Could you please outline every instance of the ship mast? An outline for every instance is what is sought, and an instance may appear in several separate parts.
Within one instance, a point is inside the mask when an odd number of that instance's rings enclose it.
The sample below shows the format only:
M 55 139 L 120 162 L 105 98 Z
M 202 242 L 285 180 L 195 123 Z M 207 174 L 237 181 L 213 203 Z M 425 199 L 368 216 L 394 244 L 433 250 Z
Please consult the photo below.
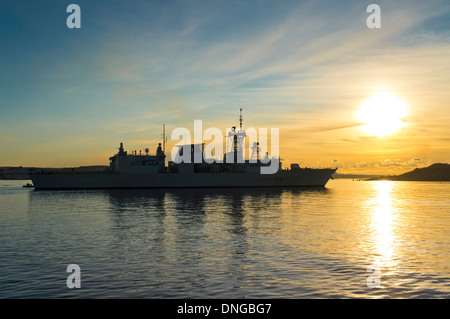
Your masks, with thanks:
M 163 124 L 163 151 L 165 155 L 165 145 L 166 141 L 165 132 L 165 124 Z
M 240 113 L 239 122 L 240 126 L 239 129 L 236 129 L 236 126 L 233 126 L 229 132 L 228 130 L 227 139 L 226 154 L 224 157 L 224 162 L 239 163 L 245 163 L 244 148 L 246 133 L 243 129 L 243 125 L 242 108 L 240 108 Z
M 240 124 L 240 128 L 242 131 L 242 124 L 243 120 L 242 115 L 242 108 L 240 108 L 240 121 L 239 119 Z

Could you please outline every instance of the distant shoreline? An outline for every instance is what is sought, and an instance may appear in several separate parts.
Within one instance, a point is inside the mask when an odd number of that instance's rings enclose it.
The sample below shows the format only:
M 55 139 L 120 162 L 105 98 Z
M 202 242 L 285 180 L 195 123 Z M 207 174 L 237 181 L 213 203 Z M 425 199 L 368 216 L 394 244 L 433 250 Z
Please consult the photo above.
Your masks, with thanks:
M 76 168 L 77 167 L 63 168 L 54 168 L 32 167 L 21 167 L 23 166 L 15 167 L 0 167 L 0 180 L 30 180 L 29 171 L 46 170 L 57 170 L 61 171 L 68 170 L 80 170 L 78 169 L 93 171 L 98 171 L 106 168 L 109 166 L 96 165 L 91 166 L 83 166 Z
M 397 181 L 426 181 L 443 182 L 450 181 L 450 164 L 442 163 L 436 163 L 427 167 L 421 168 L 417 168 L 412 171 L 400 175 L 392 176 L 385 176 L 375 177 L 367 179 L 369 181 L 378 181 L 382 180 Z
M 397 181 L 416 182 L 450 182 L 450 180 L 432 180 L 430 179 L 422 180 L 414 179 L 416 180 L 410 179 L 403 179 L 385 178 L 371 178 L 363 181 Z
M 399 175 L 380 175 L 348 174 L 340 174 L 336 173 L 332 175 L 334 179 L 350 179 L 362 181 L 441 181 L 450 181 L 450 164 L 442 163 L 436 163 L 424 168 L 416 168 L 415 170 Z M 0 180 L 30 180 L 29 171 L 32 170 L 48 169 L 49 168 L 29 167 L 0 167 Z M 107 166 L 100 166 L 89 166 L 79 167 L 85 169 L 87 168 L 96 171 L 104 168 Z

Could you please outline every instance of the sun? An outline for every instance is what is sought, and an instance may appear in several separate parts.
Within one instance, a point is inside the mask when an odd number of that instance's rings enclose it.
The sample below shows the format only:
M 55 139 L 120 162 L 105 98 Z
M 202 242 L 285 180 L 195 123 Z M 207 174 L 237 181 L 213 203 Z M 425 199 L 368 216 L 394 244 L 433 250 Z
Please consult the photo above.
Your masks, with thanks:
M 363 102 L 360 109 L 357 114 L 358 120 L 364 124 L 361 128 L 368 133 L 378 136 L 384 136 L 393 134 L 406 124 L 402 120 L 407 114 L 406 102 L 388 93 L 378 93 Z

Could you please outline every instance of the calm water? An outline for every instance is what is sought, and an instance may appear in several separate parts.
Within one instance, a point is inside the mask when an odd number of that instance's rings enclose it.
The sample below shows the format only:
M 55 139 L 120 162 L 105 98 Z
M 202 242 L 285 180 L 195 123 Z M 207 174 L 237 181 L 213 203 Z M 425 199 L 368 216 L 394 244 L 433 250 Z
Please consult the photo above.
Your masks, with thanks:
M 294 298 L 450 298 L 450 183 L 420 182 L 359 182 L 348 180 L 333 180 L 323 189 L 280 190 L 260 189 L 166 191 L 144 190 L 84 191 L 36 191 L 21 187 L 28 181 L 0 181 L 0 298 Z M 68 264 L 78 264 L 81 269 L 81 289 L 69 289 L 66 284 Z M 370 278 L 379 278 L 379 285 L 369 285 L 374 282 Z

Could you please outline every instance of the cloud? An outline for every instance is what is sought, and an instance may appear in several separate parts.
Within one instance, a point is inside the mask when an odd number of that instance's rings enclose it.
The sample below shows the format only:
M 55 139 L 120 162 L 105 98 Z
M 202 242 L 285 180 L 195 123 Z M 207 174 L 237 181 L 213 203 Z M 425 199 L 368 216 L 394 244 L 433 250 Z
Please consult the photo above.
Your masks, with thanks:
M 11 136 L 4 135 L 0 135 L 0 141 L 9 142 L 19 142 L 20 140 L 19 138 Z
M 412 159 L 387 158 L 376 161 L 361 161 L 354 163 L 344 163 L 340 162 L 340 167 L 342 172 L 363 173 L 363 172 L 377 174 L 401 174 L 412 170 L 416 168 L 425 167 L 434 163 L 430 159 L 424 160 L 416 158 Z

